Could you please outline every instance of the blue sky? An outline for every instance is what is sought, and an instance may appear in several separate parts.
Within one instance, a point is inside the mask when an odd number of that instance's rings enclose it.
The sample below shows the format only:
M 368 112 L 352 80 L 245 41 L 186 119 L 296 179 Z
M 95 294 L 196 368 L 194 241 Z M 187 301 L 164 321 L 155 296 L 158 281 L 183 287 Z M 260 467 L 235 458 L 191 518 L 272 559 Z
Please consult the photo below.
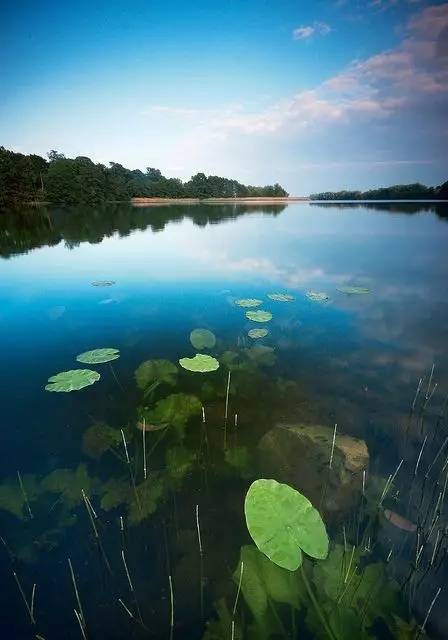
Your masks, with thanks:
M 44 154 L 53 147 L 69 156 L 86 155 L 99 162 L 116 161 L 133 168 L 158 167 L 167 175 L 187 178 L 198 171 L 229 176 L 250 184 L 281 182 L 291 193 L 299 195 L 319 190 L 376 186 L 418 180 L 435 185 L 448 179 L 448 124 L 448 3 L 407 0 L 326 0 L 321 2 L 281 0 L 197 0 L 193 3 L 169 0 L 73 2 L 30 2 L 18 0 L 0 7 L 0 144 L 19 151 Z

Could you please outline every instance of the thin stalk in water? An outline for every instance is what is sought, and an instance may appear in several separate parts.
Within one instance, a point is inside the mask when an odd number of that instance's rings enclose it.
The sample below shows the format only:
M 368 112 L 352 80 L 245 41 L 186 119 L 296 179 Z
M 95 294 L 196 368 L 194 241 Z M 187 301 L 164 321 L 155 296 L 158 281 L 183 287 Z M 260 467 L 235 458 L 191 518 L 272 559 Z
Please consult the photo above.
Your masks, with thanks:
M 125 435 L 123 429 L 121 429 L 121 434 L 125 453 L 126 461 L 128 467 L 131 483 L 134 493 L 137 505 L 140 512 L 142 514 L 142 509 L 140 501 L 136 487 L 134 475 L 132 471 L 130 459 L 126 440 Z
M 224 449 L 228 448 L 227 447 L 227 430 L 228 410 L 229 398 L 230 386 L 231 376 L 231 372 L 229 369 L 228 374 L 227 382 L 226 395 L 225 407 L 224 426 Z
M 74 613 L 80 628 L 81 633 L 83 640 L 87 640 L 87 639 L 83 625 L 80 614 L 78 612 L 75 608 L 74 611 Z
M 18 587 L 24 603 L 31 621 L 32 625 L 35 625 L 36 623 L 32 610 L 25 595 L 24 591 L 21 584 L 16 572 L 13 571 L 13 575 Z
M 82 606 L 80 599 L 79 593 L 75 576 L 72 564 L 70 558 L 68 558 L 68 564 L 70 571 L 72 582 L 77 603 L 79 611 L 80 618 L 84 629 L 86 625 L 85 618 Z
M 201 619 L 203 619 L 204 608 L 203 595 L 203 552 L 201 534 L 199 516 L 199 507 L 200 506 L 196 505 L 196 524 L 197 528 L 198 544 L 200 556 L 200 595 L 201 615 Z
M 140 622 L 143 624 L 143 621 L 139 605 L 134 588 L 126 560 L 125 554 L 122 548 L 121 554 L 122 560 L 125 570 L 130 590 L 135 602 L 136 608 Z
M 142 438 L 143 456 L 143 474 L 145 481 L 147 478 L 147 472 L 146 453 L 146 445 L 145 441 L 146 427 L 146 422 L 144 417 L 143 420 Z
M 418 640 L 418 639 L 422 633 L 424 633 L 427 622 L 432 609 L 441 591 L 441 587 L 439 587 L 432 601 L 431 602 L 426 615 L 423 623 L 416 637 L 416 640 Z
M 169 581 L 170 595 L 170 640 L 172 640 L 174 631 L 174 595 L 172 582 L 172 578 L 171 574 L 170 573 L 168 577 Z
M 316 613 L 320 620 L 330 640 L 337 640 L 336 636 L 329 625 L 321 608 L 313 592 L 310 584 L 307 577 L 302 564 L 300 569 L 303 582 L 312 604 L 314 608 Z
M 124 394 L 126 393 L 116 374 L 111 362 L 109 362 L 109 365 L 113 376 L 116 382 L 120 389 L 123 393 Z
M 236 595 L 232 614 L 231 633 L 231 640 L 234 640 L 235 624 L 235 617 L 239 598 L 241 587 L 243 575 L 244 568 L 244 564 L 243 561 L 241 561 L 239 581 Z
M 17 473 L 19 485 L 29 514 L 30 519 L 33 519 L 33 516 L 27 494 L 24 487 L 21 475 L 19 470 L 17 470 Z

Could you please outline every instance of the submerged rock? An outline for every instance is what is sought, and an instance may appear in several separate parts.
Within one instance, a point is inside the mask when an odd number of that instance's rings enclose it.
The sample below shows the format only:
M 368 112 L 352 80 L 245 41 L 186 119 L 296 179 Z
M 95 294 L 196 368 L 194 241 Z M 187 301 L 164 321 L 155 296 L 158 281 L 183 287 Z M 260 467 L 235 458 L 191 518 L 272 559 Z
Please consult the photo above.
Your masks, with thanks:
M 368 466 L 369 454 L 365 441 L 345 435 L 336 435 L 331 471 L 329 465 L 333 439 L 333 428 L 321 425 L 287 424 L 278 424 L 261 438 L 258 447 L 258 457 L 261 471 L 264 477 L 272 477 L 279 481 L 287 483 L 301 491 L 317 508 L 321 501 L 323 487 L 327 481 L 324 506 L 327 514 L 332 514 L 337 521 L 358 501 L 362 484 L 362 472 Z

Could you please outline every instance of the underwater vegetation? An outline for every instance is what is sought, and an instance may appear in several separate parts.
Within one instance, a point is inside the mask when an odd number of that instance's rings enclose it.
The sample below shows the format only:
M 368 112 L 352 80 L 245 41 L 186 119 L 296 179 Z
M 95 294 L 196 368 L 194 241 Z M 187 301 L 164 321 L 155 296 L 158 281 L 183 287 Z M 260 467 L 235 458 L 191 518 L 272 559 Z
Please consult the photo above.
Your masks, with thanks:
M 253 339 L 258 339 L 263 338 L 267 336 L 269 332 L 268 330 L 264 328 L 259 328 L 261 329 L 250 329 L 248 332 L 248 336 Z
M 192 345 L 195 349 L 200 350 L 205 349 L 203 348 L 211 349 L 215 346 L 216 342 L 216 337 L 210 330 L 198 328 L 193 330 L 190 334 L 190 341 Z

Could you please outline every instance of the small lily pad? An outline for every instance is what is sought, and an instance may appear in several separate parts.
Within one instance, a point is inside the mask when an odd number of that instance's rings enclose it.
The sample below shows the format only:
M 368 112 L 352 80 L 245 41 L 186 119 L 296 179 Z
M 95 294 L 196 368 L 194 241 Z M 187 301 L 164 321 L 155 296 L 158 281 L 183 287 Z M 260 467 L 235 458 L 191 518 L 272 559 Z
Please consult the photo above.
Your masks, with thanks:
M 108 287 L 112 286 L 116 284 L 116 281 L 108 280 L 104 280 L 100 281 L 95 281 L 91 283 L 92 286 L 97 287 Z
M 79 362 L 87 364 L 97 364 L 109 362 L 118 359 L 120 356 L 119 350 L 114 348 L 101 348 L 82 353 L 77 356 L 76 359 Z
M 302 551 L 313 558 L 322 559 L 327 558 L 329 542 L 325 526 L 319 513 L 305 496 L 288 485 L 279 483 L 272 479 L 259 479 L 252 483 L 246 495 L 245 504 L 245 513 L 248 530 L 258 549 L 277 565 L 294 572 L 302 563 Z
M 248 336 L 253 339 L 257 339 L 266 337 L 267 336 L 269 332 L 267 329 L 263 328 L 253 328 L 255 329 L 250 329 L 248 332 Z
M 215 346 L 216 342 L 216 337 L 212 332 L 207 329 L 198 328 L 193 330 L 190 334 L 190 341 L 194 348 L 200 350 L 206 348 L 211 349 Z
M 183 358 L 179 359 L 179 364 L 185 369 L 190 371 L 203 373 L 217 370 L 219 368 L 219 364 L 218 360 L 209 355 L 197 353 L 193 358 Z
M 235 300 L 235 304 L 241 307 L 245 308 L 256 307 L 261 305 L 263 300 L 248 298 L 246 299 L 241 299 Z
M 370 293 L 370 289 L 365 287 L 359 286 L 343 286 L 338 288 L 338 291 L 347 295 L 361 295 Z
M 100 374 L 95 371 L 87 369 L 76 369 L 59 373 L 49 378 L 45 390 L 52 392 L 69 392 L 79 390 L 96 382 L 100 379 Z
M 273 316 L 271 312 L 267 311 L 259 310 L 255 310 L 257 311 L 247 311 L 246 313 L 246 317 L 250 320 L 261 323 L 267 322 L 271 320 Z
M 307 298 L 315 302 L 325 302 L 329 300 L 329 296 L 325 293 L 324 292 L 308 291 L 306 294 Z
M 268 298 L 275 301 L 285 302 L 289 302 L 294 300 L 295 299 L 292 295 L 284 293 L 270 293 L 272 294 L 268 294 Z

